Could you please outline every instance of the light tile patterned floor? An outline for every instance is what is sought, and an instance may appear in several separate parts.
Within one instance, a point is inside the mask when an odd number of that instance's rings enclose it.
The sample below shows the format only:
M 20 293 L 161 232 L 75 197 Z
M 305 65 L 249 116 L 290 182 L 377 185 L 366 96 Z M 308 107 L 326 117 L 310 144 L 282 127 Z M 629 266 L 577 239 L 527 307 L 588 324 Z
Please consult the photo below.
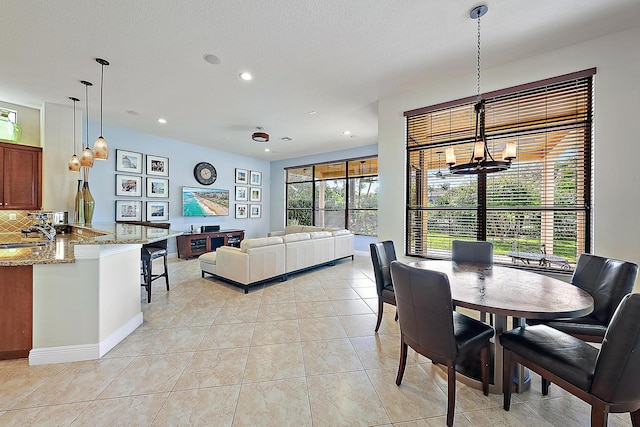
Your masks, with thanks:
M 198 261 L 170 260 L 171 291 L 167 293 L 161 280 L 154 284 L 152 303 L 147 305 L 144 290 L 140 290 L 145 323 L 101 360 L 31 367 L 26 360 L 0 362 L 0 425 L 33 426 L 195 425 L 216 426 L 445 426 L 447 384 L 440 369 L 411 351 L 402 386 L 395 386 L 399 349 L 399 326 L 394 320 L 395 309 L 387 305 L 379 334 L 374 334 L 377 304 L 370 257 L 357 254 L 356 259 L 298 274 L 288 280 L 253 289 L 247 296 L 240 289 L 200 276 Z M 458 382 L 455 426 L 589 426 L 589 406 L 553 385 L 547 398 L 541 397 L 539 377 L 533 374 L 531 390 L 514 397 L 510 413 L 501 409 L 502 395 L 485 395 Z M 611 426 L 630 426 L 628 414 L 610 415 Z

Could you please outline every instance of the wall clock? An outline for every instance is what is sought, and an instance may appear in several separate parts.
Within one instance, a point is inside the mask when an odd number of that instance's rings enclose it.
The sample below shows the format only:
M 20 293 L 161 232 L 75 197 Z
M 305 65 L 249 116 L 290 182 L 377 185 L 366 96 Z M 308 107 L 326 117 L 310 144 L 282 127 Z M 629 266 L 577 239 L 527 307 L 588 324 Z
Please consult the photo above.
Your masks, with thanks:
M 206 185 L 210 185 L 214 183 L 217 178 L 217 174 L 216 170 L 214 166 L 207 162 L 201 162 L 195 165 L 194 172 L 194 176 L 197 181 L 201 184 Z

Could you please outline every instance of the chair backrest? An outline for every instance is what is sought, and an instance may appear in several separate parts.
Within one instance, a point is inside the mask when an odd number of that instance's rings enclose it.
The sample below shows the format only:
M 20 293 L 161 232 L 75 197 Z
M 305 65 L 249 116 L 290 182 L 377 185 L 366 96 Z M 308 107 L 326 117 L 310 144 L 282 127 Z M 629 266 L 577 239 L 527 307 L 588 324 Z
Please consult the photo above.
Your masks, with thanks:
M 468 241 L 454 240 L 452 243 L 452 261 L 457 262 L 468 262 L 488 264 L 493 264 L 493 243 L 484 241 Z
M 382 296 L 382 290 L 386 287 L 392 286 L 392 280 L 390 270 L 391 262 L 397 260 L 393 241 L 382 241 L 384 242 L 372 243 L 370 245 L 370 249 L 378 296 Z
M 639 267 L 634 263 L 583 253 L 579 257 L 571 282 L 587 292 L 594 298 L 594 309 L 590 316 L 607 325 L 623 297 L 632 291 Z
M 398 316 L 401 332 L 407 339 L 416 343 L 420 346 L 447 359 L 454 359 L 457 355 L 457 348 L 454 335 L 453 316 L 453 306 L 449 281 L 447 275 L 443 273 L 414 267 L 396 261 L 391 263 L 391 273 L 393 278 Z
M 640 401 L 640 294 L 626 294 L 614 314 L 604 338 L 597 360 L 591 389 L 591 393 L 604 401 L 614 403 Z

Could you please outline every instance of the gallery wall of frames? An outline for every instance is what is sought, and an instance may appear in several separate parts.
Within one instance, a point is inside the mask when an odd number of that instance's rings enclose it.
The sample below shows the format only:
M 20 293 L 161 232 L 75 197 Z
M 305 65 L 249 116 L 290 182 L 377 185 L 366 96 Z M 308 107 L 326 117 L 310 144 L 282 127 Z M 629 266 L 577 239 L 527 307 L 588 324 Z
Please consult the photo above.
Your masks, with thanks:
M 260 218 L 262 215 L 262 172 L 236 168 L 235 171 L 235 218 L 239 219 L 254 218 Z
M 124 150 L 116 150 L 116 163 L 115 186 L 116 204 L 115 221 L 121 221 L 169 221 L 169 158 Z

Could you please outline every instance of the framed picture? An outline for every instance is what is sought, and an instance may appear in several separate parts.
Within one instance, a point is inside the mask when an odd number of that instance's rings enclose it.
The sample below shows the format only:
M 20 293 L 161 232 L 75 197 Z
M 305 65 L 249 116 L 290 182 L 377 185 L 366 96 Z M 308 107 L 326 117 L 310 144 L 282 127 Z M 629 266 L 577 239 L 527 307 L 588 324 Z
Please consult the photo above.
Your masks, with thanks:
M 250 201 L 253 202 L 260 202 L 261 200 L 261 188 L 255 187 L 250 187 Z
M 244 186 L 236 186 L 235 189 L 235 200 L 238 201 L 248 201 L 248 187 Z
M 146 170 L 147 175 L 164 176 L 169 176 L 169 158 L 151 155 L 146 156 L 147 161 Z
M 256 186 L 261 186 L 262 184 L 262 172 L 256 171 L 251 171 L 250 174 L 250 184 Z
M 169 219 L 169 202 L 165 201 L 146 201 L 146 221 L 159 221 L 163 220 L 165 221 Z
M 251 204 L 250 207 L 250 218 L 260 218 L 261 216 L 261 205 L 259 204 Z
M 117 174 L 116 177 L 116 196 L 135 196 L 140 197 L 142 194 L 142 176 L 123 175 Z
M 146 196 L 149 198 L 169 198 L 169 180 L 167 179 L 147 177 L 147 185 Z
M 248 184 L 248 171 L 245 169 L 240 169 L 236 168 L 235 171 L 235 183 L 238 184 Z
M 239 219 L 247 218 L 248 216 L 248 205 L 246 204 L 235 204 L 235 218 L 241 218 Z
M 143 154 L 124 150 L 116 149 L 116 171 L 126 172 L 133 173 L 142 173 Z
M 116 200 L 116 210 L 115 221 L 142 221 L 142 201 L 126 200 Z

